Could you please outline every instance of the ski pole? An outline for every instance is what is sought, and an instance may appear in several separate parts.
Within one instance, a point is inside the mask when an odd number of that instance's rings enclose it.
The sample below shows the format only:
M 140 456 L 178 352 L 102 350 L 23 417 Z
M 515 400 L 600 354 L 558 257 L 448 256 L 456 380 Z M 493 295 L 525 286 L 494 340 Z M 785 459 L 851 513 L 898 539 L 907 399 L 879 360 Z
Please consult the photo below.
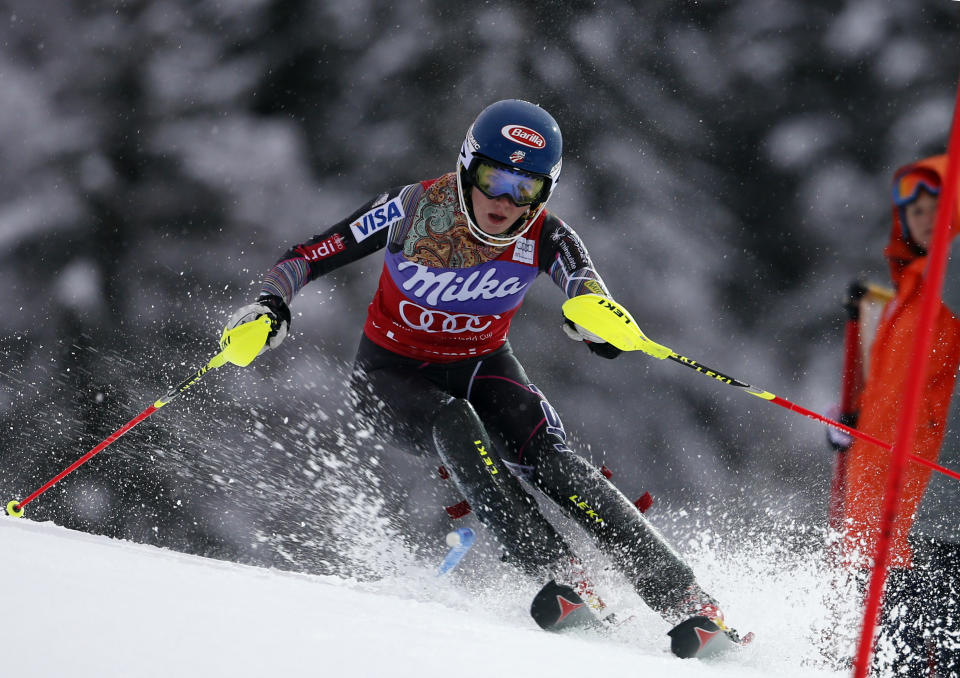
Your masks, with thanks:
M 848 315 L 844 330 L 844 353 L 839 411 L 839 422 L 849 425 L 855 423 L 858 398 L 864 387 L 862 351 L 870 344 L 870 337 L 862 336 L 862 306 L 888 302 L 894 298 L 894 290 L 876 284 L 855 280 L 849 285 L 847 299 L 843 305 Z M 847 450 L 837 446 L 834 473 L 831 484 L 828 506 L 828 526 L 835 531 L 842 532 L 843 510 L 843 500 L 846 488 L 846 461 Z
M 848 315 L 844 329 L 844 352 L 839 409 L 839 420 L 848 425 L 855 422 L 856 403 L 863 386 L 861 350 L 860 313 L 861 300 L 867 292 L 866 286 L 858 279 L 850 284 L 844 307 Z M 843 446 L 836 446 L 835 461 L 828 502 L 827 523 L 830 528 L 838 533 L 842 531 L 844 500 L 847 485 L 846 450 Z
M 263 315 L 252 321 L 224 331 L 220 341 L 221 351 L 216 355 L 202 368 L 167 393 L 35 491 L 24 499 L 10 501 L 5 508 L 9 516 L 21 518 L 25 506 L 40 496 L 58 482 L 81 466 L 159 409 L 185 392 L 201 379 L 209 371 L 220 367 L 228 362 L 241 366 L 248 366 L 263 347 L 272 328 L 272 322 L 269 316 Z
M 812 411 L 783 398 L 717 371 L 651 340 L 639 329 L 627 310 L 611 299 L 595 294 L 586 294 L 567 299 L 562 308 L 565 317 L 619 349 L 625 351 L 639 350 L 662 360 L 669 359 L 725 384 L 739 388 L 745 392 L 838 429 L 888 451 L 892 450 L 892 445 L 870 435 Z M 934 463 L 910 453 L 909 459 L 960 481 L 960 473 Z

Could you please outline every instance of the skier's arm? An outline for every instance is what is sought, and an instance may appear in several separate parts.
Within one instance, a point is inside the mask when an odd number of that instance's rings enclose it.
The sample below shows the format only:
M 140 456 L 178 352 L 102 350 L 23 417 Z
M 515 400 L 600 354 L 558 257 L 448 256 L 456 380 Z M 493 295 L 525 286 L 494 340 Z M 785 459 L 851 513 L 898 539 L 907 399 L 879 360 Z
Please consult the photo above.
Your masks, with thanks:
M 413 188 L 408 186 L 392 189 L 372 199 L 348 217 L 308 240 L 287 250 L 263 279 L 259 297 L 273 296 L 280 298 L 287 306 L 306 284 L 329 272 L 360 259 L 385 247 L 390 225 L 399 220 L 403 215 L 402 200 L 407 190 Z
M 306 241 L 287 250 L 263 278 L 257 301 L 238 309 L 227 323 L 227 329 L 251 321 L 262 315 L 268 315 L 273 323 L 273 330 L 267 339 L 265 348 L 276 348 L 287 335 L 291 318 L 289 305 L 298 292 L 308 283 L 329 272 L 381 249 L 386 245 L 390 228 L 404 217 L 403 201 L 418 185 L 393 188 L 369 201 L 348 217 Z
M 568 298 L 590 293 L 611 296 L 593 264 L 584 244 L 574 230 L 554 215 L 548 213 L 541 234 L 541 248 L 540 267 L 543 272 L 547 273 L 564 292 Z
M 541 235 L 541 248 L 540 267 L 543 272 L 547 273 L 569 298 L 586 294 L 597 294 L 607 297 L 612 296 L 594 266 L 584 244 L 574 230 L 554 215 L 548 213 Z M 572 339 L 585 342 L 592 352 L 606 358 L 615 358 L 620 354 L 620 350 L 570 321 L 565 319 L 564 332 Z

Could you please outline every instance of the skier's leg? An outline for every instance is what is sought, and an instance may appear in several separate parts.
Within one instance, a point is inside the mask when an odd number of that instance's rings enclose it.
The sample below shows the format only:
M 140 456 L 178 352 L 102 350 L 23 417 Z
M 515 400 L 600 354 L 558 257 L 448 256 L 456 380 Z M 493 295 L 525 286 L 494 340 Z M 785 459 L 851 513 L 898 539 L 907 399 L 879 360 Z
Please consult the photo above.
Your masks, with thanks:
M 532 481 L 569 516 L 578 522 L 614 560 L 647 604 L 671 622 L 683 621 L 700 604 L 716 605 L 715 601 L 704 594 L 697 585 L 692 570 L 631 502 L 595 468 L 584 459 L 572 452 L 549 451 L 545 453 L 535 445 L 531 453 L 539 455 Z
M 534 577 L 555 576 L 556 570 L 569 563 L 572 557 L 571 551 L 563 539 L 542 515 L 534 500 L 524 491 L 519 480 L 504 465 L 494 450 L 486 430 L 470 403 L 466 399 L 452 397 L 437 413 L 432 426 L 433 439 L 438 453 L 461 491 L 473 508 L 478 518 L 504 548 L 507 560 Z
M 449 395 L 427 375 L 422 362 L 405 358 L 382 349 L 363 336 L 350 382 L 352 402 L 355 409 L 375 430 L 386 441 L 400 444 L 406 452 L 422 456 L 435 454 L 431 438 L 430 421 L 433 413 L 449 400 Z
M 464 399 L 451 396 L 450 391 L 461 393 L 465 382 L 474 369 L 468 365 L 461 370 L 438 370 L 420 361 L 406 359 L 386 351 L 364 338 L 358 352 L 352 384 L 355 407 L 382 433 L 420 454 L 438 455 L 464 497 L 470 504 L 479 519 L 505 550 L 505 559 L 536 578 L 540 578 L 570 558 L 570 552 L 563 540 L 541 514 L 535 503 L 494 451 L 487 433 L 470 404 Z M 466 378 L 457 378 L 465 370 Z
M 682 620 L 701 603 L 716 604 L 696 586 L 692 571 L 627 498 L 594 467 L 567 447 L 562 422 L 550 404 L 528 380 L 522 368 L 512 354 L 506 353 L 484 363 L 478 372 L 471 390 L 471 397 L 495 441 L 504 448 L 513 450 L 516 455 L 514 461 L 529 469 L 531 482 L 567 514 L 584 527 L 631 581 L 645 602 L 672 622 Z

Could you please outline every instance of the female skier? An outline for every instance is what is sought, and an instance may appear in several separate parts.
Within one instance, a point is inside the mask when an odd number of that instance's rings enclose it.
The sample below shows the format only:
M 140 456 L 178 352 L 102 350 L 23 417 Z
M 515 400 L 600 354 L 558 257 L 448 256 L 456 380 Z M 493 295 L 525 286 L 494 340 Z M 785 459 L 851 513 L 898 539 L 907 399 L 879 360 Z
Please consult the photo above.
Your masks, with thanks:
M 525 491 L 517 476 L 523 476 L 591 534 L 629 580 L 646 603 L 673 626 L 695 617 L 712 630 L 726 629 L 717 602 L 699 587 L 691 570 L 631 502 L 594 467 L 568 447 L 564 427 L 555 410 L 527 376 L 507 341 L 510 324 L 531 284 L 540 273 L 547 273 L 568 297 L 589 293 L 610 296 L 581 239 L 568 225 L 545 209 L 561 174 L 562 137 L 555 119 L 542 108 L 522 100 L 503 100 L 484 109 L 467 132 L 453 173 L 382 192 L 347 218 L 285 253 L 266 275 L 257 301 L 238 310 L 230 320 L 229 328 L 267 314 L 275 325 L 266 347 L 275 349 L 289 332 L 291 299 L 311 280 L 376 251 L 385 250 L 383 270 L 367 316 L 355 362 L 353 389 L 358 410 L 403 442 L 406 449 L 439 458 L 482 523 L 502 546 L 505 558 L 533 578 L 573 587 L 593 610 L 603 609 L 574 553 Z M 568 321 L 564 332 L 604 358 L 615 358 L 620 350 Z M 568 609 L 562 604 L 538 619 L 544 627 L 564 621 Z

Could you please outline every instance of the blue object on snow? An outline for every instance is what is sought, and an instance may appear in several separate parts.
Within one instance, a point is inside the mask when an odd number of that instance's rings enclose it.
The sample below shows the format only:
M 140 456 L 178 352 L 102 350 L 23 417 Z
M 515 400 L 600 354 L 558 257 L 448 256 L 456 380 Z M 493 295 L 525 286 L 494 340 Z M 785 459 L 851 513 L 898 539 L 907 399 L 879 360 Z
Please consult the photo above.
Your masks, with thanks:
M 475 533 L 471 528 L 465 527 L 461 527 L 448 535 L 448 544 L 455 534 L 458 538 L 459 543 L 451 547 L 439 568 L 437 576 L 441 576 L 456 567 L 475 542 Z

